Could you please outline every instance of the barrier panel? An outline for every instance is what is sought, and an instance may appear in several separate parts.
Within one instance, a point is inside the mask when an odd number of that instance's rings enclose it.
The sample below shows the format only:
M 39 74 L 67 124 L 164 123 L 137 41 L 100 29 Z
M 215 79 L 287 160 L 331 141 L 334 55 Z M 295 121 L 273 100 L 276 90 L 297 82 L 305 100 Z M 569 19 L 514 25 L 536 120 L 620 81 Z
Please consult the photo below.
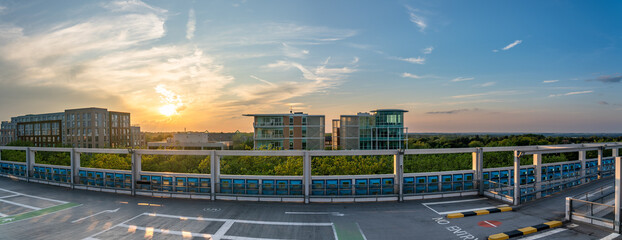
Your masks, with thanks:
M 0 155 L 0 176 L 16 179 L 88 190 L 160 197 L 164 197 L 258 201 L 327 202 L 393 201 L 474 195 L 482 195 L 518 204 L 544 197 L 598 179 L 612 175 L 614 171 L 614 159 L 621 144 L 615 143 L 598 144 L 481 148 L 388 150 L 284 151 L 173 150 L 111 149 L 4 147 L 0 147 L 5 156 Z M 443 154 L 459 154 L 460 164 L 467 162 L 470 154 L 472 158 L 470 169 L 446 171 L 430 172 L 404 172 L 404 157 L 433 154 L 442 162 Z M 149 155 L 191 155 L 202 168 L 200 173 L 144 171 L 142 167 L 142 157 Z M 318 156 L 329 163 L 334 156 L 347 156 L 336 158 L 345 161 L 362 160 L 366 163 L 377 164 L 382 174 L 349 175 L 329 175 L 313 168 L 313 158 Z M 251 175 L 239 170 L 234 174 L 221 174 L 221 157 L 227 161 L 243 155 L 245 164 L 261 163 L 264 159 L 276 159 L 289 164 L 285 171 L 272 175 Z M 514 166 L 483 169 L 486 152 L 500 152 L 514 150 Z M 87 158 L 84 154 L 115 154 L 121 156 L 113 159 L 122 169 L 93 168 L 82 165 L 87 163 L 92 164 L 92 155 Z M 578 151 L 578 160 L 560 162 L 542 163 L 542 154 L 554 154 Z M 50 156 L 69 156 L 70 166 L 44 164 L 41 156 L 42 152 L 61 152 Z M 597 151 L 597 158 L 586 159 L 586 151 Z M 603 152 L 608 149 L 615 149 L 613 156 L 604 158 Z M 369 170 L 369 166 L 352 164 L 343 166 L 359 166 Z M 13 160 L 24 158 L 23 162 L 6 160 L 7 155 Z M 530 165 L 520 165 L 522 159 L 524 164 L 526 160 L 534 162 Z

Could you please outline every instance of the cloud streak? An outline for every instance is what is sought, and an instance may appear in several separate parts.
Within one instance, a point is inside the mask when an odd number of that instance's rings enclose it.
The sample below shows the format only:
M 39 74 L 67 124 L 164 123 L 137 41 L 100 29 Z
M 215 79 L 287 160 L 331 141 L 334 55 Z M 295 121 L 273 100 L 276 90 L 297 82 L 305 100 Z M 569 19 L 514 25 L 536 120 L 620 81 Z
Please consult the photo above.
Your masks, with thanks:
M 505 51 L 510 49 L 516 46 L 521 43 L 522 43 L 522 40 L 517 40 L 509 44 L 503 48 L 501 49 Z
M 553 83 L 559 82 L 559 80 L 544 80 L 543 82 L 544 84 Z
M 438 111 L 426 112 L 426 114 L 454 114 L 471 111 L 478 111 L 481 109 L 475 108 L 471 109 L 458 109 L 446 111 Z
M 560 94 L 552 94 L 548 96 L 550 97 L 554 97 L 567 96 L 583 94 L 593 93 L 592 89 L 587 91 L 581 91 L 571 92 Z
M 433 52 L 434 48 L 434 47 L 431 46 L 423 49 L 423 54 L 431 54 Z
M 415 64 L 424 64 L 425 62 L 425 58 L 419 57 L 415 58 L 396 58 L 399 60 Z
M 618 83 L 622 82 L 622 75 L 603 75 L 605 76 L 601 76 L 595 79 L 590 79 L 586 81 L 596 81 L 604 83 Z
M 424 18 L 417 14 L 415 13 L 419 11 L 418 10 L 407 6 L 409 17 L 410 22 L 414 23 L 419 29 L 422 33 L 427 27 L 427 24 Z
M 190 9 L 188 15 L 188 21 L 186 27 L 186 37 L 188 40 L 192 40 L 194 36 L 194 33 L 196 29 L 196 18 L 195 14 L 194 9 Z
M 452 79 L 451 82 L 455 82 L 468 81 L 473 80 L 476 78 L 472 77 L 459 77 Z
M 424 77 L 417 75 L 405 72 L 401 75 L 404 79 L 405 78 L 420 79 Z

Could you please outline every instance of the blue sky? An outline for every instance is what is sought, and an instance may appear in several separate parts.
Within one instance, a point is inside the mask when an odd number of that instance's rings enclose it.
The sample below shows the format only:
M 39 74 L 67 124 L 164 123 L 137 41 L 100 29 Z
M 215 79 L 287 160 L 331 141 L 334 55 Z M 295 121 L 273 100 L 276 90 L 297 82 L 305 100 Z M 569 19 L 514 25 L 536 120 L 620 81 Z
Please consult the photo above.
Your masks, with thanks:
M 622 100 L 618 93 L 622 85 L 622 1 L 257 1 L 0 1 L 0 119 L 31 113 L 54 112 L 69 108 L 97 106 L 132 113 L 132 122 L 149 131 L 207 130 L 212 131 L 252 131 L 251 118 L 240 116 L 245 113 L 286 113 L 292 105 L 294 110 L 326 115 L 327 125 L 341 114 L 352 114 L 379 108 L 400 108 L 408 110 L 405 120 L 410 132 L 621 132 Z

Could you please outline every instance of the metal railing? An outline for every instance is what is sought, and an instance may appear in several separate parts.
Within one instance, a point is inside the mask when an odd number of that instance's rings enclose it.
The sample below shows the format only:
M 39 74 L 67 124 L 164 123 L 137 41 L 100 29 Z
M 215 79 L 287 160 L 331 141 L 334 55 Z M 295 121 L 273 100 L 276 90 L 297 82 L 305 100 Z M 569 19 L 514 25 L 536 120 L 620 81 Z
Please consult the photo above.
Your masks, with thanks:
M 390 200 L 419 199 L 429 197 L 462 196 L 466 193 L 484 195 L 516 204 L 543 197 L 568 188 L 611 175 L 613 169 L 612 158 L 603 156 L 603 149 L 614 149 L 613 155 L 617 156 L 620 143 L 602 143 L 596 144 L 541 146 L 395 150 L 275 151 L 186 150 L 110 149 L 18 147 L 0 147 L 0 149 L 26 152 L 24 162 L 0 161 L 0 176 L 90 190 L 164 197 L 180 197 L 216 199 L 259 200 L 303 201 L 305 202 L 333 200 L 345 201 L 351 199 L 377 201 L 381 199 Z M 303 161 L 303 176 L 276 176 L 224 175 L 220 173 L 221 158 L 227 156 L 288 156 L 301 157 Z M 393 174 L 321 176 L 312 175 L 312 158 L 326 156 L 393 156 Z M 404 155 L 467 153 L 472 154 L 472 168 L 468 170 L 414 173 L 404 173 Z M 210 174 L 154 172 L 142 171 L 142 155 L 181 155 L 210 156 Z M 88 168 L 80 165 L 80 156 L 85 153 L 122 154 L 131 155 L 132 162 L 130 170 L 121 170 Z M 515 167 L 483 168 L 484 153 L 514 151 Z M 59 166 L 36 163 L 35 156 L 39 152 L 70 152 L 70 166 Z M 579 151 L 579 159 L 565 162 L 541 164 L 541 154 L 559 153 Z M 526 154 L 534 154 L 534 164 L 521 166 L 515 163 Z M 585 152 L 598 150 L 598 159 L 587 159 Z

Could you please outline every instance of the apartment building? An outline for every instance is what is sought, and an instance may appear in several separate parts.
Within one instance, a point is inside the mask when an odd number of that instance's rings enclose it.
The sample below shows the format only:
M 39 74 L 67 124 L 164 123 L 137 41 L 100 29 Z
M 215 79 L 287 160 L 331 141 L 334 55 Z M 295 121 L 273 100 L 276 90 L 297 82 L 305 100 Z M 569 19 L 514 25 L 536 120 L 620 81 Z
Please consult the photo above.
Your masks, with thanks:
M 324 149 L 325 140 L 324 136 L 325 128 L 325 115 L 311 115 L 300 112 L 291 112 L 288 114 L 246 114 L 243 116 L 249 116 L 254 118 L 253 126 L 254 128 L 254 148 L 257 149 L 268 148 L 266 147 L 288 150 L 320 150 Z
M 63 112 L 40 114 L 30 114 L 11 118 L 11 122 L 6 125 L 7 132 L 13 123 L 15 130 L 12 138 L 15 140 L 21 140 L 33 142 L 36 146 L 47 147 L 52 146 L 69 145 L 73 147 L 88 148 L 99 148 L 110 147 L 114 148 L 125 147 L 130 147 L 130 113 L 117 112 L 109 111 L 104 108 L 82 108 L 78 109 L 68 109 Z M 5 131 L 5 123 L 1 127 Z
M 140 126 L 131 126 L 130 128 L 131 138 L 130 136 L 132 148 L 133 147 L 136 148 L 142 148 L 147 146 L 146 140 L 145 137 L 145 133 L 141 132 Z
M 9 121 L 2 121 L 0 126 L 0 146 L 4 146 L 11 142 L 15 140 L 14 138 L 15 134 L 15 124 Z
M 404 126 L 404 114 L 407 110 L 395 109 L 379 109 L 370 111 L 372 113 L 358 113 L 355 115 L 341 115 L 339 119 L 333 120 L 333 149 L 359 149 L 363 150 L 394 149 L 403 149 L 407 148 L 408 130 Z

